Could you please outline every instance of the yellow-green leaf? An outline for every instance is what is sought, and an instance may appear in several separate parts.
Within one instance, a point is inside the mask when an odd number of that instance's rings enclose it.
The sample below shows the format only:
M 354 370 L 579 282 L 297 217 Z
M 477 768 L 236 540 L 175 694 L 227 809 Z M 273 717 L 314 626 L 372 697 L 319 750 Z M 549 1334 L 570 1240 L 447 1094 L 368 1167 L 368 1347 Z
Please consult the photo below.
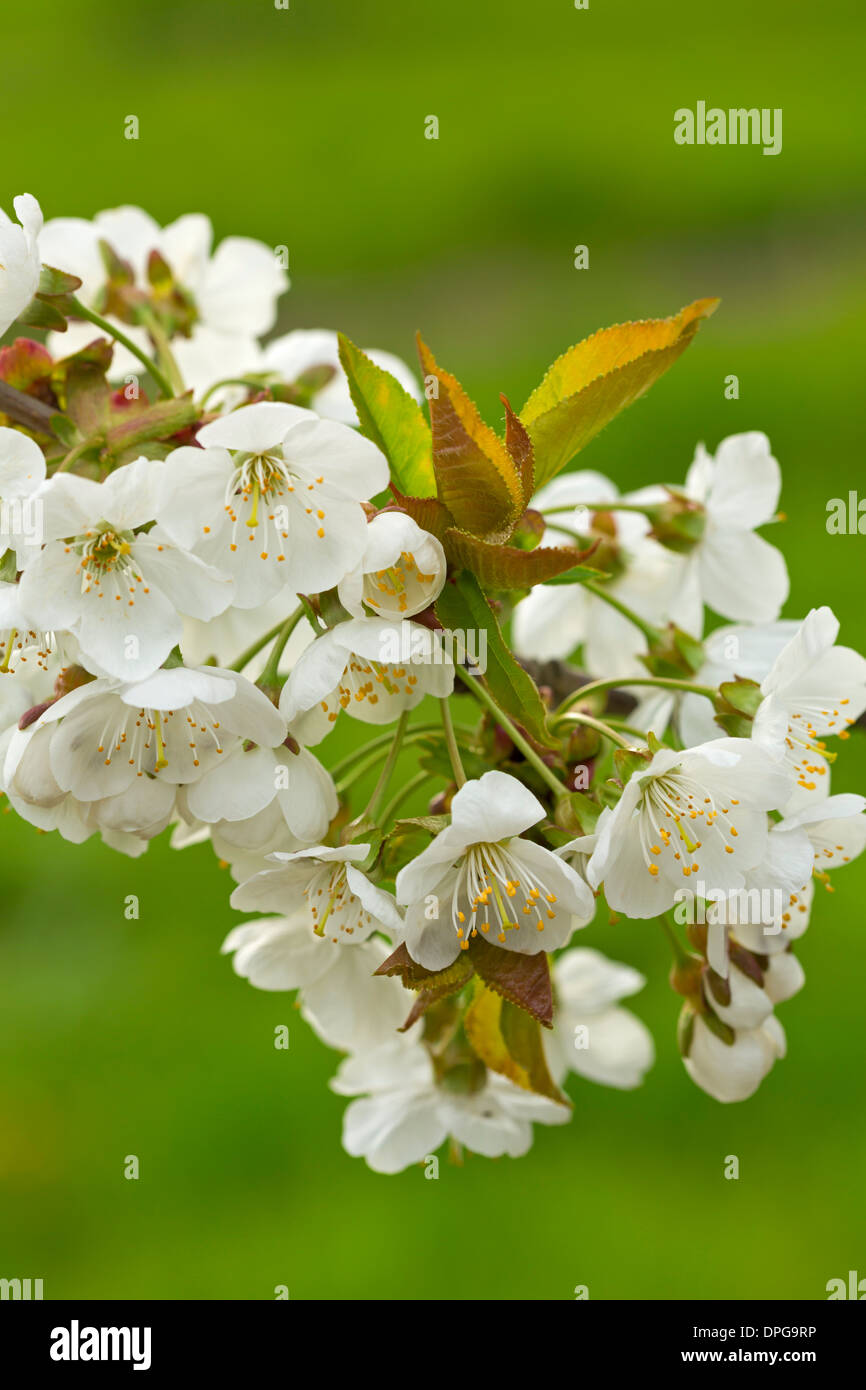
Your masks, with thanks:
M 358 415 L 361 432 L 379 448 L 388 460 L 392 479 L 401 492 L 420 498 L 436 496 L 436 483 L 432 462 L 432 443 L 430 430 L 421 408 L 392 375 L 378 366 L 343 334 L 339 334 L 339 355 L 348 380 L 350 393 Z
M 689 305 L 671 318 L 624 323 L 600 331 L 573 347 L 555 361 L 520 413 L 533 442 L 535 458 L 535 482 L 537 487 L 558 473 L 616 414 L 643 394 L 675 361 L 692 340 L 702 320 L 714 313 L 718 299 L 701 299 Z
M 474 1052 L 490 1069 L 504 1075 L 523 1089 L 537 1093 L 564 1104 L 569 1104 L 550 1076 L 545 1059 L 539 1022 L 528 1013 L 505 1000 L 476 976 L 474 995 L 464 1018 L 464 1031 Z
M 450 512 L 459 528 L 490 540 L 506 540 L 525 508 L 522 483 L 518 470 L 505 444 L 481 418 L 476 407 L 457 380 L 438 366 L 432 354 L 419 335 L 418 348 L 425 378 L 434 377 L 438 388 L 429 401 L 433 436 L 433 463 L 439 499 Z

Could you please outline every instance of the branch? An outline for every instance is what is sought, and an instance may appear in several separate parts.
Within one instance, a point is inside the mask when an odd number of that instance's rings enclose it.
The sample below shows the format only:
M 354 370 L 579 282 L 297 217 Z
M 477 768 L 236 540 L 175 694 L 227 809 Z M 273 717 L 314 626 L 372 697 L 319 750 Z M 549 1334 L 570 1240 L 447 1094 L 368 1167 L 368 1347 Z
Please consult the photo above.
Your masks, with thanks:
M 535 660 L 518 658 L 519 663 L 539 686 L 546 686 L 552 690 L 557 705 L 568 696 L 591 682 L 594 678 L 576 670 L 566 662 L 555 659 L 541 662 Z M 605 708 L 609 714 L 628 715 L 637 705 L 638 701 L 624 690 L 612 690 L 608 695 Z M 628 680 L 624 678 L 622 686 L 628 685 Z
M 0 381 L 0 411 L 19 424 L 36 433 L 56 437 L 51 421 L 57 411 L 39 400 Z

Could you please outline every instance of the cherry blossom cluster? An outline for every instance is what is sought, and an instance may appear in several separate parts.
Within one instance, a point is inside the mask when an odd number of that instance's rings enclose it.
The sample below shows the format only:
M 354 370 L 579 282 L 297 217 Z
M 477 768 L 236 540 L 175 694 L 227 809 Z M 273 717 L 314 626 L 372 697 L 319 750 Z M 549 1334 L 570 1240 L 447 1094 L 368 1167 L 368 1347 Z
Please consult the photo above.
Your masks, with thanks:
M 681 998 L 678 1044 L 688 1077 L 723 1103 L 751 1097 L 786 1048 L 776 1012 L 805 982 L 793 946 L 807 928 L 815 889 L 866 848 L 866 798 L 830 789 L 834 761 L 866 707 L 866 659 L 838 642 L 839 624 L 826 606 L 782 621 L 789 583 L 783 554 L 757 531 L 779 521 L 780 470 L 763 433 L 742 433 L 696 453 L 683 482 L 623 494 L 599 472 L 561 470 L 589 437 L 589 401 L 605 355 L 573 347 L 517 416 L 508 404 L 500 437 L 421 343 L 422 384 L 401 360 L 316 329 L 271 336 L 288 279 L 280 249 L 234 235 L 214 246 L 209 219 L 188 214 L 165 228 L 134 206 L 45 222 L 36 199 L 23 194 L 0 220 L 0 334 L 18 333 L 0 352 L 0 789 L 21 819 L 76 844 L 95 837 L 132 858 L 165 832 L 176 849 L 207 840 L 232 874 L 231 908 L 244 915 L 222 944 L 238 975 L 260 990 L 296 991 L 302 1017 L 342 1057 L 332 1087 L 346 1097 L 344 1148 L 386 1174 L 429 1159 L 443 1144 L 491 1157 L 526 1153 L 536 1124 L 562 1124 L 571 1117 L 568 1076 L 622 1089 L 639 1086 L 655 1060 L 652 1036 L 624 1001 L 646 984 L 634 968 L 574 942 L 577 931 L 625 917 L 657 939 L 660 968 Z M 680 351 L 715 304 L 660 322 Z M 627 342 L 609 369 L 646 372 L 652 353 Z M 467 659 L 468 630 L 483 636 L 481 665 Z

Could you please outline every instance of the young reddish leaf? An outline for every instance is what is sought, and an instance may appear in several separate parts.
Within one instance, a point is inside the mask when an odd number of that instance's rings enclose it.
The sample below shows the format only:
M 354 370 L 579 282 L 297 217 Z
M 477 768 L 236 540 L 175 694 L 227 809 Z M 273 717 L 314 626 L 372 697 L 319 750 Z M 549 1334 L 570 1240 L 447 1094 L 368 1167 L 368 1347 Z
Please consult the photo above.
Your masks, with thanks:
M 11 344 L 0 349 L 0 379 L 19 390 L 24 391 L 49 377 L 53 366 L 53 359 L 43 344 L 27 338 L 19 337 Z
M 98 366 L 107 374 L 113 359 L 113 344 L 106 337 L 96 337 L 76 352 L 58 360 L 55 364 L 54 375 L 62 378 L 73 364 L 86 363 Z
M 462 953 L 453 964 L 440 971 L 431 971 L 415 962 L 410 955 L 405 945 L 401 943 L 375 971 L 373 975 L 398 976 L 406 988 L 412 990 L 433 989 L 448 993 L 460 988 L 466 983 L 473 973 L 471 962 L 466 961 Z M 453 990 L 447 987 L 453 985 Z
M 596 545 L 582 551 L 573 547 L 543 547 L 528 551 L 514 546 L 492 544 L 453 528 L 445 531 L 443 541 L 448 558 L 453 565 L 471 571 L 485 589 L 496 591 L 526 589 L 549 580 L 562 573 L 569 572 L 574 576 L 570 582 L 602 578 L 601 572 L 580 564 L 595 551 Z
M 422 497 L 406 496 L 401 493 L 392 481 L 391 490 L 400 508 L 406 511 L 418 525 L 441 541 L 447 531 L 453 524 L 453 519 L 445 506 L 435 497 Z
M 451 967 L 432 976 L 425 986 L 418 990 L 417 996 L 405 1021 L 397 1031 L 405 1032 L 437 1003 L 459 992 L 473 976 L 473 965 L 463 952 Z
M 513 461 L 521 482 L 524 506 L 528 505 L 534 491 L 534 452 L 531 438 L 524 424 L 513 410 L 507 397 L 501 393 L 500 398 L 505 408 L 506 416 L 506 432 L 505 439 L 506 447 Z
M 420 359 L 425 377 L 435 376 L 439 391 L 429 400 L 433 442 L 433 463 L 439 500 L 447 507 L 458 527 L 493 541 L 506 539 L 525 508 L 522 485 L 516 466 L 504 443 L 481 418 L 476 407 L 457 380 L 438 366 L 432 354 L 419 335 L 418 342 Z
M 474 575 L 465 570 L 456 581 L 446 583 L 436 603 L 436 613 L 445 628 L 464 633 L 468 631 L 485 632 L 487 641 L 485 679 L 491 693 L 501 708 L 526 730 L 535 741 L 550 748 L 559 747 L 546 729 L 546 711 L 537 688 L 529 675 L 517 662 L 505 643 L 495 616 Z M 515 552 L 523 558 L 530 559 L 537 553 Z
M 544 950 L 532 955 L 501 949 L 479 935 L 471 939 L 468 953 L 476 972 L 484 981 L 486 985 L 510 1003 L 526 1011 L 535 1019 L 546 1027 L 551 1027 L 553 1019 L 553 998 L 548 959 Z
M 704 318 L 711 316 L 719 300 L 705 299 L 693 302 L 671 318 L 624 323 L 600 331 L 575 346 L 556 360 L 519 414 L 531 437 L 535 453 L 537 487 L 555 475 L 621 410 L 638 398 L 668 369 L 689 344 Z
M 377 365 L 345 336 L 339 333 L 339 356 L 348 380 L 350 393 L 358 415 L 361 432 L 379 448 L 388 460 L 392 480 L 401 491 L 418 498 L 433 498 L 436 494 L 436 482 L 433 470 L 431 432 L 423 413 L 417 403 L 391 374 Z

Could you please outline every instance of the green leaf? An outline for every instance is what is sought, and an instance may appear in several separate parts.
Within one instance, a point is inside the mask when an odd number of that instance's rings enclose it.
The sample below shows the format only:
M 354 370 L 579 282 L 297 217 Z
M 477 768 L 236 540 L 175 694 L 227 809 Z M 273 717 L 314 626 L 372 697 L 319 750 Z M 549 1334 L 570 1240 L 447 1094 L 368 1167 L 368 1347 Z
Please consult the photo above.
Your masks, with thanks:
M 693 302 L 671 318 L 626 323 L 602 330 L 575 346 L 555 361 L 520 413 L 532 439 L 535 455 L 536 487 L 553 477 L 621 410 L 637 399 L 667 370 L 691 342 L 702 320 L 714 312 L 719 300 L 705 299 Z
M 505 712 L 516 720 L 537 742 L 552 748 L 559 746 L 548 732 L 546 725 L 546 711 L 537 688 L 529 675 L 518 663 L 506 645 L 494 613 L 474 576 L 464 570 L 455 581 L 446 584 L 436 603 L 436 611 L 442 626 L 453 631 L 470 631 L 485 632 L 487 641 L 485 680 L 493 697 Z M 539 552 L 533 552 L 523 557 L 528 559 Z
M 339 334 L 339 356 L 348 381 L 351 396 L 358 415 L 361 432 L 379 448 L 388 460 L 392 479 L 401 492 L 420 498 L 436 497 L 436 483 L 432 461 L 432 442 L 430 429 L 418 404 L 391 374 L 375 364 L 343 334 Z
M 429 348 L 418 338 L 419 353 L 424 374 L 437 380 L 437 391 L 429 400 L 432 429 L 433 461 L 438 498 L 448 510 L 459 528 L 492 541 L 506 540 L 526 507 L 522 482 L 514 461 L 505 444 L 481 418 L 477 409 L 455 377 L 439 368 Z

